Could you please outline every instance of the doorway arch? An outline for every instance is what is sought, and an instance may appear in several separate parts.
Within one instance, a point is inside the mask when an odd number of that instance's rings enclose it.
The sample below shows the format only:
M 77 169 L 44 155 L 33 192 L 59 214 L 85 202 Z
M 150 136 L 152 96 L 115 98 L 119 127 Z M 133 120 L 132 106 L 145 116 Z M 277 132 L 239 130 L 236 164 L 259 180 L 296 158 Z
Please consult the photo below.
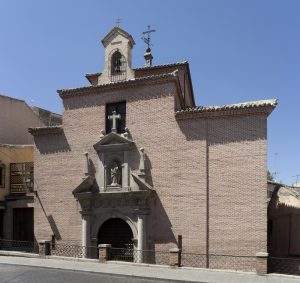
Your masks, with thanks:
M 120 218 L 110 218 L 103 223 L 99 229 L 97 238 L 98 240 L 98 244 L 111 244 L 112 248 L 121 248 L 123 249 L 128 248 L 132 249 L 133 237 L 133 233 L 131 228 L 128 224 L 127 222 Z

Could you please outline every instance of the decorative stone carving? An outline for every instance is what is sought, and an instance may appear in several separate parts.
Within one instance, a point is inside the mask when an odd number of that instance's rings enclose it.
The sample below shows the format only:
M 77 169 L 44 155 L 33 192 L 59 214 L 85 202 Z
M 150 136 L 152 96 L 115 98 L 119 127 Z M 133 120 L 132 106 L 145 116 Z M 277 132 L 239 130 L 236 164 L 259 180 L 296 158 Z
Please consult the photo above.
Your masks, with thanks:
M 86 152 L 84 153 L 85 157 L 85 166 L 84 175 L 87 176 L 88 176 L 90 172 L 89 167 L 89 159 L 88 152 Z
M 146 174 L 145 171 L 146 173 L 145 164 L 145 155 L 144 148 L 140 148 L 140 160 L 139 169 L 139 173 L 138 175 L 143 178 L 145 178 Z
M 122 186 L 121 178 L 122 174 L 121 169 L 119 165 L 116 161 L 114 161 L 111 168 L 109 168 L 110 172 L 110 182 L 111 180 L 110 186 Z
M 126 137 L 115 132 L 111 132 L 103 137 L 99 142 L 94 145 L 94 147 L 97 152 L 99 156 L 99 172 L 98 177 L 100 191 L 119 190 L 126 191 L 130 191 L 130 172 L 128 156 L 134 147 L 134 142 Z

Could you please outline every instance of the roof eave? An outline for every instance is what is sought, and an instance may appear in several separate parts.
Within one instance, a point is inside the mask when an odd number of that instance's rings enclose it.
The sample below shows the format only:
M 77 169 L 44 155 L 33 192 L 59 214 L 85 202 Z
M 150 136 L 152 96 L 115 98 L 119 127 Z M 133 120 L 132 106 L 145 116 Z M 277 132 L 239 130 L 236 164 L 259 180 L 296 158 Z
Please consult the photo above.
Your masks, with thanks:
M 177 72 L 173 72 L 171 73 L 167 73 L 162 75 L 152 76 L 137 79 L 131 80 L 122 81 L 114 83 L 111 83 L 93 86 L 88 86 L 79 88 L 71 89 L 65 89 L 57 90 L 57 92 L 62 99 L 68 97 L 77 95 L 81 95 L 88 94 L 90 91 L 95 90 L 110 90 L 127 87 L 130 87 L 145 83 L 150 83 L 148 84 L 157 83 L 168 81 L 176 81 L 177 84 L 178 82 L 178 76 Z
M 254 105 L 246 107 L 227 107 L 215 109 L 203 108 L 202 110 L 201 108 L 189 111 L 190 110 L 186 110 L 178 111 L 175 114 L 175 115 L 177 119 L 195 118 L 205 117 L 210 118 L 226 116 L 233 116 L 256 115 L 260 115 L 269 116 L 276 107 L 277 103 L 276 101 L 276 104 L 264 105 L 258 105 L 256 106 Z

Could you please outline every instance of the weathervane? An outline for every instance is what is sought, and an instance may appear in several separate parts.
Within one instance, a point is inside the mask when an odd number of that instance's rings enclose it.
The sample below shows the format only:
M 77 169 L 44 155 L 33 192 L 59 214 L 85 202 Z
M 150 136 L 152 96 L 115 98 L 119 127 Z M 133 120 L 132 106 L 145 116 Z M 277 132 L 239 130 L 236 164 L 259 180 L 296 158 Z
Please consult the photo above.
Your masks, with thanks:
M 150 25 L 147 26 L 148 29 L 146 31 L 142 32 L 142 40 L 147 44 L 147 48 L 145 53 L 144 56 L 144 57 L 146 61 L 145 66 L 149 66 L 148 67 L 152 66 L 152 61 L 153 57 L 151 53 L 151 49 L 150 46 L 152 46 L 151 41 L 151 39 L 150 34 L 156 31 L 156 30 L 153 29 L 152 30 Z

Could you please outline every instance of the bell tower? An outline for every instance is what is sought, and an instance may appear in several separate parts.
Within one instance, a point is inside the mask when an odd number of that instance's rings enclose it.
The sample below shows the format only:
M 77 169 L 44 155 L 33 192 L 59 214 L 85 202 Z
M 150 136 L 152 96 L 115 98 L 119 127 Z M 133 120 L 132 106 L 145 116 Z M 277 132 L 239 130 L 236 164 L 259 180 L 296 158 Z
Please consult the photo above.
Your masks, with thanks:
M 135 43 L 131 35 L 122 29 L 120 27 L 116 26 L 102 39 L 102 43 L 105 49 L 105 55 L 104 68 L 102 73 L 98 79 L 98 85 L 112 82 L 116 82 L 130 79 L 134 78 L 134 72 L 132 69 L 132 49 Z

